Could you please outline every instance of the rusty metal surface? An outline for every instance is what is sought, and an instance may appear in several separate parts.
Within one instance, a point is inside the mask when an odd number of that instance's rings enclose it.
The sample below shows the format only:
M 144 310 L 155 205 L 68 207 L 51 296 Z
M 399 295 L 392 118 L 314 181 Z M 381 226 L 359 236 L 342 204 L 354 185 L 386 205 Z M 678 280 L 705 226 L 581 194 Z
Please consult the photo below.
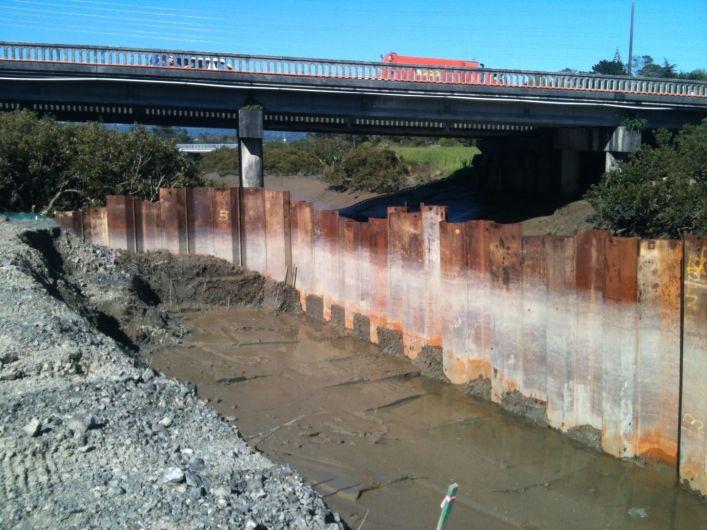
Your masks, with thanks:
M 635 442 L 636 454 L 675 466 L 677 462 L 677 451 L 679 420 L 679 385 L 675 385 L 680 378 L 680 329 L 682 246 L 679 241 L 659 240 L 642 240 L 640 244 L 638 266 L 638 297 L 639 325 L 636 391 L 637 420 Z
M 602 353 L 604 270 L 606 241 L 608 236 L 606 232 L 597 230 L 588 230 L 575 236 L 576 276 L 576 316 L 574 339 L 574 346 L 579 354 L 574 358 L 579 370 L 584 375 L 584 379 L 575 379 L 574 388 L 576 411 L 576 422 L 580 425 L 589 425 L 596 429 L 602 429 L 602 388 L 603 358 Z
M 618 457 L 640 456 L 676 465 L 685 484 L 704 493 L 707 489 L 707 457 L 705 380 L 707 376 L 707 254 L 704 238 L 686 237 L 684 251 L 679 241 L 610 237 L 603 231 L 589 230 L 572 237 L 521 237 L 521 225 L 499 225 L 486 221 L 446 222 L 444 208 L 422 206 L 420 212 L 410 212 L 404 207 L 389 208 L 387 219 L 370 219 L 364 223 L 340 218 L 337 211 L 314 210 L 310 203 L 289 200 L 289 194 L 255 189 L 162 189 L 158 204 L 109 195 L 107 208 L 57 214 L 57 222 L 96 243 L 143 251 L 164 246 L 173 252 L 211 253 L 235 262 L 244 254 L 247 268 L 281 279 L 292 278 L 304 299 L 309 293 L 323 297 L 325 318 L 332 319 L 332 304 L 343 306 L 346 327 L 365 325 L 365 319 L 354 322 L 356 313 L 369 318 L 371 341 L 378 342 L 378 326 L 402 331 L 405 354 L 415 358 L 424 345 L 442 346 L 444 374 L 454 383 L 475 385 L 479 378 L 490 381 L 491 399 L 500 402 L 512 390 L 547 404 L 547 416 L 551 426 L 563 430 L 588 427 L 601 433 L 602 449 Z M 682 414 L 679 409 L 681 343 L 683 351 Z
M 108 195 L 106 199 L 107 203 L 107 219 L 109 246 L 113 248 L 131 251 L 135 252 L 135 218 L 134 201 L 133 197 Z
M 443 206 L 437 206 L 421 205 L 423 241 L 423 256 L 425 297 L 424 301 L 425 327 L 424 334 L 427 345 L 442 347 L 443 321 L 442 315 L 439 309 L 439 304 L 443 296 L 441 285 L 442 280 L 441 276 L 440 223 L 446 220 L 447 208 Z
M 425 307 L 422 301 L 422 295 L 425 291 L 425 282 L 423 256 L 422 216 L 420 212 L 400 212 L 396 214 L 398 221 L 398 230 L 396 234 L 400 259 L 400 275 L 398 288 L 401 292 L 400 300 L 402 312 L 402 320 L 403 342 L 405 353 L 409 358 L 416 358 L 425 343 Z
M 389 291 L 387 312 L 388 324 L 391 329 L 402 331 L 404 324 L 404 291 L 410 287 L 405 283 L 405 274 L 403 266 L 403 225 L 402 218 L 407 209 L 389 208 L 387 213 L 388 227 L 388 287 Z
M 521 306 L 521 238 L 522 228 L 520 224 L 495 225 L 490 226 L 488 250 L 489 254 L 489 272 L 491 284 L 491 297 L 489 307 L 492 317 L 492 340 L 493 344 L 492 359 L 494 370 L 492 381 L 492 399 L 500 402 L 504 394 L 518 389 L 520 348 L 521 320 L 520 310 Z
M 55 217 L 55 222 L 62 228 L 66 230 L 73 231 L 73 218 L 76 212 L 72 211 L 64 211 L 60 212 L 56 212 Z
M 195 187 L 186 190 L 187 215 L 187 231 L 188 253 L 194 255 L 214 255 L 213 232 L 213 225 L 212 200 L 213 188 Z
M 214 255 L 237 265 L 241 265 L 240 238 L 240 204 L 238 188 L 214 188 L 211 196 L 213 251 Z
M 339 218 L 339 232 L 340 258 L 343 277 L 342 282 L 343 287 L 341 302 L 345 312 L 345 326 L 349 329 L 353 329 L 353 314 L 360 311 L 361 287 L 361 277 L 360 272 L 361 266 L 359 253 L 361 242 L 361 223 L 347 218 Z
M 266 249 L 267 275 L 278 281 L 285 281 L 289 276 L 292 264 L 291 253 L 291 242 L 290 193 L 286 191 L 277 191 L 265 190 L 264 200 L 265 200 Z
M 518 383 L 521 390 L 525 395 L 544 402 L 547 402 L 546 381 L 546 331 L 547 309 L 547 279 L 544 240 L 542 236 L 522 237 L 521 244 L 522 257 L 521 262 L 521 347 L 519 353 L 521 357 L 520 375 Z
M 493 372 L 492 355 L 492 320 L 490 309 L 496 302 L 491 296 L 490 261 L 489 249 L 492 231 L 495 231 L 495 223 L 488 221 L 475 221 L 467 221 L 469 226 L 468 231 L 469 238 L 466 257 L 468 273 L 467 280 L 467 319 L 469 323 L 467 335 L 468 377 L 470 382 L 480 379 L 491 380 Z
M 368 244 L 369 270 L 368 283 L 371 291 L 370 298 L 370 311 L 368 315 L 371 323 L 371 338 L 373 342 L 378 343 L 377 327 L 388 327 L 389 278 L 388 257 L 388 219 L 372 218 L 368 220 L 369 232 Z
M 680 477 L 683 485 L 699 492 L 703 495 L 707 495 L 707 392 L 705 391 L 707 378 L 707 237 L 686 236 L 684 249 L 683 328 L 683 365 L 682 408 L 680 422 Z
M 306 311 L 306 296 L 313 293 L 313 276 L 314 272 L 313 249 L 313 213 L 311 203 L 300 201 L 293 201 L 291 208 L 293 279 L 293 284 L 299 291 L 303 307 Z
M 162 233 L 160 225 L 160 204 L 147 201 L 135 201 L 136 242 L 136 247 L 138 252 L 156 250 L 162 248 Z
M 87 241 L 97 245 L 108 246 L 107 211 L 105 207 L 98 207 L 96 208 L 91 208 L 84 212 L 83 216 L 84 230 L 84 236 Z
M 634 455 L 634 426 L 636 422 L 634 403 L 635 395 L 637 344 L 637 281 L 638 239 L 609 237 L 605 247 L 603 329 L 602 337 L 603 341 L 603 409 L 602 446 L 605 451 L 617 457 L 630 457 Z
M 173 254 L 186 254 L 188 250 L 187 239 L 187 224 L 186 189 L 182 188 L 160 188 L 160 225 L 162 229 L 162 247 Z
M 574 347 L 576 324 L 576 276 L 575 241 L 573 237 L 545 236 L 547 292 L 546 363 L 547 418 L 551 426 L 564 430 L 576 426 L 574 415 L 574 395 L 571 389 L 575 383 L 575 352 Z
M 314 271 L 314 291 L 322 297 L 324 317 L 327 321 L 331 319 L 331 305 L 340 304 L 341 284 L 343 279 L 341 271 L 339 252 L 339 216 L 337 211 L 321 210 L 314 210 L 313 223 Z
M 136 252 L 144 252 L 148 250 L 145 243 L 145 227 L 146 223 L 145 214 L 145 207 L 146 201 L 138 200 L 134 200 L 135 224 L 135 244 Z
M 265 274 L 267 266 L 266 235 L 266 219 L 264 192 L 263 188 L 240 188 L 242 224 L 241 228 L 243 256 L 243 265 L 250 270 Z
M 360 285 L 359 308 L 359 312 L 365 316 L 369 316 L 371 309 L 372 285 L 370 279 L 372 275 L 370 264 L 369 248 L 370 230 L 370 222 L 359 222 L 358 227 L 360 232 L 358 241 L 357 256 L 359 264 L 359 281 Z
M 469 361 L 466 340 L 468 323 L 467 298 L 467 264 L 465 258 L 469 236 L 468 232 L 471 226 L 467 223 L 451 223 L 443 221 L 439 224 L 440 240 L 440 290 L 437 308 L 441 327 L 443 359 L 443 368 L 446 376 L 452 383 L 461 384 L 468 382 Z

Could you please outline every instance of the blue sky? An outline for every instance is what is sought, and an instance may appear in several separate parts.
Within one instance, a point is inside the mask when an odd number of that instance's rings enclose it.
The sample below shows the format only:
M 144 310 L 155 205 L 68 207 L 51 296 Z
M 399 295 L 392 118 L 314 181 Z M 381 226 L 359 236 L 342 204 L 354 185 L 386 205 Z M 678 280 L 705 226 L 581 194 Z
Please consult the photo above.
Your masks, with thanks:
M 370 60 L 377 60 L 381 54 L 392 51 L 404 54 L 481 60 L 488 67 L 557 70 L 567 67 L 587 70 L 600 58 L 611 58 L 618 47 L 625 61 L 628 51 L 630 0 L 246 0 L 166 1 L 98 0 L 0 0 L 0 40 L 95 44 Z M 634 54 L 648 54 L 661 62 L 665 56 L 681 70 L 707 67 L 707 0 L 637 0 Z

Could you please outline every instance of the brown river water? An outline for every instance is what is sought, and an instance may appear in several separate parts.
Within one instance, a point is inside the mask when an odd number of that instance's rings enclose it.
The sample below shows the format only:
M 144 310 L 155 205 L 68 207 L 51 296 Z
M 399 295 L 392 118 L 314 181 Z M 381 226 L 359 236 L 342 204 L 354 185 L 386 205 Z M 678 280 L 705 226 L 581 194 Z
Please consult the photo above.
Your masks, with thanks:
M 505 412 L 494 405 L 469 398 L 456 387 L 422 377 L 408 360 L 380 352 L 375 346 L 344 335 L 329 326 L 294 315 L 275 315 L 251 309 L 233 308 L 183 314 L 192 332 L 178 347 L 157 352 L 152 365 L 167 374 L 196 384 L 200 395 L 238 426 L 244 438 L 274 461 L 288 464 L 299 472 L 354 529 L 434 529 L 448 484 L 458 482 L 459 490 L 447 529 L 456 529 L 707 529 L 707 504 L 675 487 L 675 471 L 666 467 L 623 462 L 588 449 L 547 428 L 539 427 Z

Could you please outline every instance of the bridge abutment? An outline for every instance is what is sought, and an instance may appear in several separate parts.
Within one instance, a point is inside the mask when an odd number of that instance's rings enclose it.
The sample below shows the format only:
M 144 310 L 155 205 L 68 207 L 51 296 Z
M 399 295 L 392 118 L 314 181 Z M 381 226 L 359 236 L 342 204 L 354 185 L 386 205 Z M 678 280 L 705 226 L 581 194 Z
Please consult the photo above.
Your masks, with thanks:
M 263 168 L 263 109 L 257 109 L 241 108 L 238 113 L 239 118 L 238 129 L 238 141 L 240 176 L 240 187 L 263 187 L 264 183 Z
M 583 185 L 582 172 L 582 159 L 588 159 L 597 160 L 596 155 L 603 155 L 603 171 L 608 171 L 614 168 L 617 160 L 624 159 L 631 153 L 639 149 L 641 144 L 641 132 L 620 126 L 613 129 L 596 127 L 586 128 L 563 128 L 556 130 L 555 135 L 554 148 L 561 150 L 560 187 L 562 195 L 569 197 L 575 196 L 582 191 Z M 593 166 L 592 171 L 597 171 Z M 593 176 L 599 177 L 599 174 Z

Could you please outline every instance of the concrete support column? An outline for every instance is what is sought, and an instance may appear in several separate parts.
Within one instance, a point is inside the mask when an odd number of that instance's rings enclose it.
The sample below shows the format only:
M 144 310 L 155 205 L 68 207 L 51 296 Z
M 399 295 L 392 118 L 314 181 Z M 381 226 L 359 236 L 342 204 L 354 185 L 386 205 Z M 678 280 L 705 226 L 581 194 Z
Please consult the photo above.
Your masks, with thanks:
M 264 187 L 263 166 L 263 113 L 262 109 L 240 109 L 238 113 L 239 117 L 238 132 L 240 179 L 240 183 L 241 187 Z
M 617 160 L 626 160 L 630 154 L 638 150 L 641 145 L 641 135 L 640 131 L 633 130 L 620 126 L 615 129 L 604 146 L 605 156 L 605 171 L 607 172 L 615 168 Z
M 605 152 L 605 172 L 608 172 L 612 170 L 616 167 L 616 164 L 617 160 L 613 153 L 609 151 Z
M 575 196 L 579 193 L 580 183 L 580 152 L 573 149 L 561 149 L 561 195 L 569 197 Z

